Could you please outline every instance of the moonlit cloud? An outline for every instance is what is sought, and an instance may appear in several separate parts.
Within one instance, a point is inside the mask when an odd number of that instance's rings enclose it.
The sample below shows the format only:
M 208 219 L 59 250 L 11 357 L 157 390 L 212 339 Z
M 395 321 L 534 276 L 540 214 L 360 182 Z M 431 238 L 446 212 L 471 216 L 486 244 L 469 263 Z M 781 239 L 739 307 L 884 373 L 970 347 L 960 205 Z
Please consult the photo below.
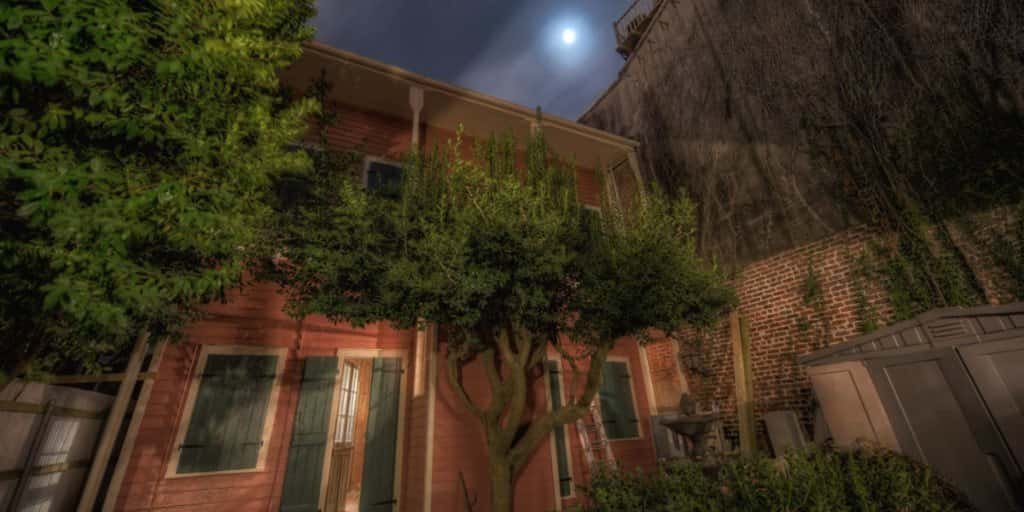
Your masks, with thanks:
M 612 22 L 629 6 L 629 0 L 521 0 L 476 0 L 469 2 L 454 0 L 318 0 L 319 15 L 313 20 L 319 41 L 444 81 L 470 88 L 530 107 L 540 106 L 547 112 L 574 120 L 614 80 L 623 61 L 616 53 Z M 562 40 L 565 29 L 574 29 L 576 37 L 572 45 Z

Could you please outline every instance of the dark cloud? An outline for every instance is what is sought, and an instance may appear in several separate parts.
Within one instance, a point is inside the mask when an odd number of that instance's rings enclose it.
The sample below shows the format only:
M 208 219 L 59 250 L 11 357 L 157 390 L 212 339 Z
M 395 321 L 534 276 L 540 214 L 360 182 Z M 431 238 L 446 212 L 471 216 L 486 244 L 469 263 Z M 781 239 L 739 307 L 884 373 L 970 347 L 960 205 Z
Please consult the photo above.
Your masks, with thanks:
M 318 0 L 319 13 L 313 21 L 319 41 L 444 81 L 453 83 L 531 107 L 540 106 L 548 112 L 574 120 L 613 81 L 623 61 L 616 53 L 612 23 L 628 6 L 629 0 Z M 560 39 L 561 30 L 569 26 L 580 34 L 576 45 L 564 46 Z

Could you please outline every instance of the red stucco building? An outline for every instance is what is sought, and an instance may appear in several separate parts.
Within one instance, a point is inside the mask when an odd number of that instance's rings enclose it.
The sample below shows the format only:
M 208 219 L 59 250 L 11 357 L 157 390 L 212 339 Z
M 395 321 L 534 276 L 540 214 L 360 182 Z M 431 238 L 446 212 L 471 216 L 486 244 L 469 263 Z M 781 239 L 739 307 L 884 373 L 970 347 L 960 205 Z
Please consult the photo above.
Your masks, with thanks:
M 489 496 L 484 437 L 477 420 L 461 406 L 438 369 L 445 347 L 434 331 L 396 331 L 384 323 L 360 329 L 314 317 L 299 323 L 283 313 L 284 298 L 272 284 L 255 284 L 233 292 L 225 303 L 208 307 L 206 318 L 190 326 L 182 342 L 166 346 L 157 357 L 155 383 L 127 435 L 127 470 L 107 501 L 115 510 L 248 511 L 306 510 L 415 511 L 462 511 L 467 494 L 477 512 L 487 511 Z M 331 145 L 365 153 L 367 175 L 386 169 L 414 146 L 444 145 L 461 123 L 468 139 L 509 132 L 523 141 L 532 130 L 542 129 L 554 152 L 577 161 L 580 194 L 589 204 L 599 204 L 594 171 L 611 172 L 610 192 L 626 198 L 638 185 L 634 141 L 558 118 L 546 117 L 538 124 L 533 110 L 312 42 L 299 62 L 283 72 L 283 81 L 301 91 L 323 70 L 334 86 L 331 93 L 340 115 L 328 135 Z M 644 350 L 633 340 L 622 340 L 611 354 L 608 371 L 624 377 L 602 388 L 619 406 L 608 431 L 614 456 L 624 468 L 652 468 L 656 461 L 649 420 L 656 398 Z M 559 443 L 553 438 L 536 452 L 516 486 L 517 511 L 559 510 L 573 503 L 588 475 L 575 425 L 567 425 Z M 564 396 L 569 368 L 552 351 L 546 377 L 533 389 L 536 407 L 545 408 Z M 488 388 L 482 369 L 471 365 L 463 375 L 473 399 L 485 400 Z M 329 432 L 316 432 L 315 424 L 329 424 Z

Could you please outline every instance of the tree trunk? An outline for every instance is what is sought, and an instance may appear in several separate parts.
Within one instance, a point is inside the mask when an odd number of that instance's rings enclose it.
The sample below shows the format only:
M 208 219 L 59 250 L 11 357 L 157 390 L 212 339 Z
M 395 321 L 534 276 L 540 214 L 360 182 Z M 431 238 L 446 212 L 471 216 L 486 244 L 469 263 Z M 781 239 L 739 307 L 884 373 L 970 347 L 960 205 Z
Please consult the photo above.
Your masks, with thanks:
M 492 455 L 489 459 L 489 463 L 491 487 L 491 512 L 513 512 L 513 477 L 511 463 L 504 457 L 496 456 Z

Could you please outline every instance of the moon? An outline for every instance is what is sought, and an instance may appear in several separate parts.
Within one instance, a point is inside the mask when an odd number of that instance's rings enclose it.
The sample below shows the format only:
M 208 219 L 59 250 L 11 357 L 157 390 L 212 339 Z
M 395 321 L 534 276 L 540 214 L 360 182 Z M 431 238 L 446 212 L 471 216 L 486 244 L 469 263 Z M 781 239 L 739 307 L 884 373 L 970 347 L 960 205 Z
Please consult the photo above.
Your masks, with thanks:
M 562 41 L 567 45 L 572 45 L 576 42 L 577 34 L 575 30 L 571 28 L 567 28 L 562 31 Z

